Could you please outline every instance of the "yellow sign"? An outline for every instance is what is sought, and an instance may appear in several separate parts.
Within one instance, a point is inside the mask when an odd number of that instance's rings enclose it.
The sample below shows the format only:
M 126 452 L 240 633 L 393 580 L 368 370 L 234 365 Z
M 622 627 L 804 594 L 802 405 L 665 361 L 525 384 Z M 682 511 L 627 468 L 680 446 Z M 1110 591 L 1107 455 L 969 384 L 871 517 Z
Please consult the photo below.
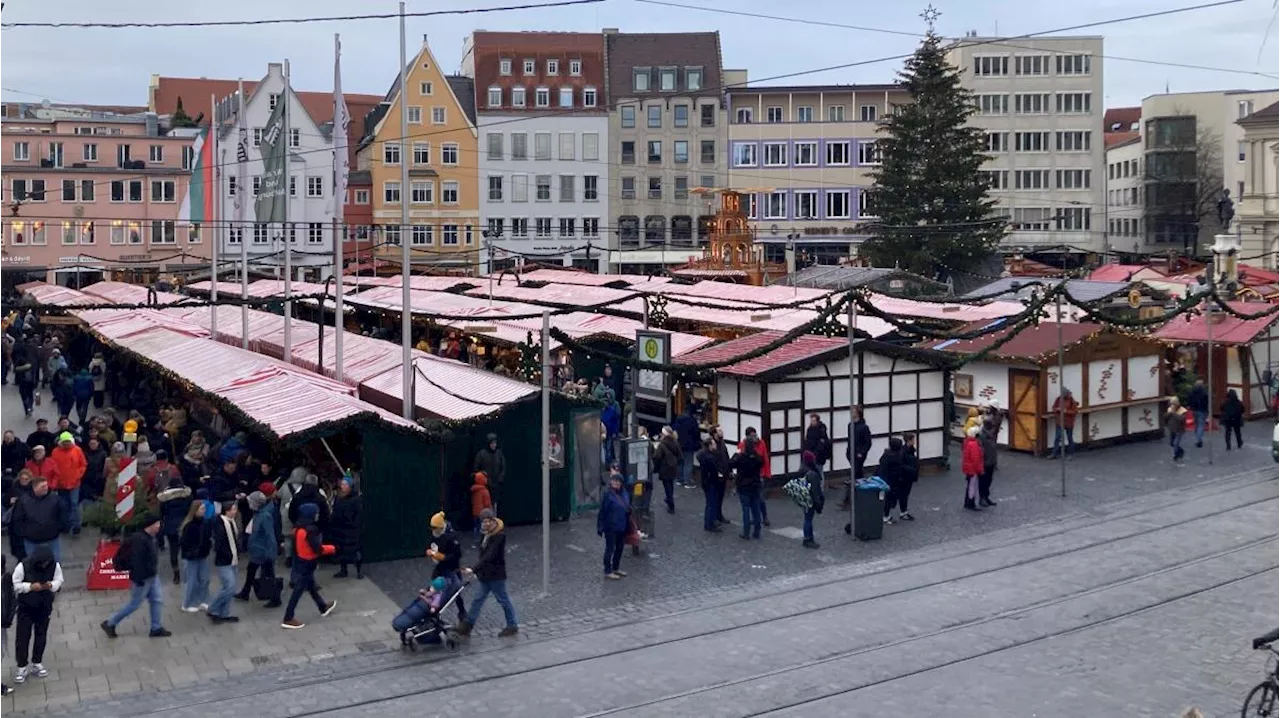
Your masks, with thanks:
M 654 339 L 651 338 L 644 341 L 644 355 L 650 360 L 654 360 L 658 358 L 659 350 L 659 343 Z
M 1142 302 L 1142 295 L 1139 289 L 1133 287 L 1128 294 L 1128 303 L 1131 308 L 1138 308 Z

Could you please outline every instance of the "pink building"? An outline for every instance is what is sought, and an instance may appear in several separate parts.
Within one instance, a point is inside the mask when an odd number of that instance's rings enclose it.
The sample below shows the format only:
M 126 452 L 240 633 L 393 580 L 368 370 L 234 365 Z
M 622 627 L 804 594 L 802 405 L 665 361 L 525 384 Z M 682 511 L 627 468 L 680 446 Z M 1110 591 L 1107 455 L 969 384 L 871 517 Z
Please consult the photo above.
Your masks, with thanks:
M 149 283 L 158 275 L 183 272 L 203 263 L 207 267 L 213 229 L 179 221 L 179 210 L 187 192 L 196 129 L 170 129 L 161 125 L 161 118 L 143 108 L 4 103 L 0 119 L 4 174 L 0 197 L 3 201 L 0 267 L 6 289 L 24 281 L 43 280 L 67 286 L 85 285 L 103 278 Z

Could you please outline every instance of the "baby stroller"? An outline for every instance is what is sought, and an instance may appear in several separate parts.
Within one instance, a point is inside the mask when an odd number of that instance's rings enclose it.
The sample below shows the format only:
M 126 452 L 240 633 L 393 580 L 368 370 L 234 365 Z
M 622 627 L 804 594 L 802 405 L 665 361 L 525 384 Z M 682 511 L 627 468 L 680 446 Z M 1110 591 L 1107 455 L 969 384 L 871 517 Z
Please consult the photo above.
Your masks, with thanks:
M 467 584 L 456 576 L 447 579 L 442 577 L 434 579 L 432 586 L 440 593 L 439 607 L 435 607 L 421 596 L 417 597 L 394 618 L 391 625 L 399 634 L 401 641 L 401 647 L 415 652 L 419 645 L 443 645 L 450 651 L 457 649 L 458 642 L 453 634 L 454 626 L 445 622 L 442 616 L 458 597 Z

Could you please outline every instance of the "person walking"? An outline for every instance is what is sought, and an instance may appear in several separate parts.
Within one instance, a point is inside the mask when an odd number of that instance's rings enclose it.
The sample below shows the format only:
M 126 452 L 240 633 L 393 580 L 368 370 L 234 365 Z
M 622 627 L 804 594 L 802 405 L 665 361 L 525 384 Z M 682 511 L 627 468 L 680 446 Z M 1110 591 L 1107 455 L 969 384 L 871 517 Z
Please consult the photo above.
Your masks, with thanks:
M 210 603 L 206 613 L 214 624 L 239 622 L 239 618 L 231 614 L 232 599 L 236 593 L 239 537 L 238 525 L 236 519 L 238 512 L 238 505 L 235 500 L 221 502 L 219 516 L 215 518 L 211 530 L 214 570 L 219 580 L 219 590 Z
M 244 586 L 236 596 L 238 600 L 249 601 L 255 585 L 265 587 L 258 591 L 258 596 L 266 600 L 265 608 L 275 608 L 281 605 L 281 588 L 276 582 L 275 564 L 280 542 L 278 509 L 275 501 L 271 500 L 261 489 L 248 494 L 247 502 L 254 515 L 245 530 L 249 555 Z
M 11 583 L 16 605 L 16 642 L 14 683 L 23 684 L 30 674 L 42 679 L 48 676 L 48 670 L 42 665 L 55 598 L 64 581 L 62 568 L 49 548 L 42 546 L 17 565 L 12 574 Z
M 983 471 L 979 480 L 979 505 L 983 507 L 992 507 L 998 504 L 991 497 L 991 489 L 998 462 L 998 438 L 1002 421 L 1002 416 L 997 408 L 993 408 L 984 421 L 979 434 L 979 440 L 983 450 Z
M 46 453 L 52 450 L 57 444 L 57 435 L 50 430 L 48 420 L 44 418 L 38 418 L 36 421 L 36 430 L 28 435 L 26 442 L 28 446 L 33 452 L 38 445 L 45 449 Z
M 13 520 L 16 516 L 16 504 L 25 496 L 33 495 L 32 483 L 35 475 L 29 470 L 23 467 L 10 485 L 10 491 L 5 500 L 5 509 L 10 511 L 11 520 L 8 529 L 10 553 L 18 560 L 24 559 L 27 555 L 23 538 L 20 533 L 21 527 Z
M 1186 408 L 1190 410 L 1193 416 L 1196 447 L 1201 449 L 1209 415 L 1209 396 L 1207 387 L 1202 379 L 1197 379 L 1188 394 Z
M 978 438 L 981 431 L 981 426 L 973 426 L 968 430 L 962 446 L 962 468 L 966 481 L 964 508 L 968 510 L 981 511 L 976 502 L 978 496 L 978 482 L 984 470 L 984 460 L 982 446 Z
M 1187 409 L 1181 406 L 1177 398 L 1171 398 L 1164 420 L 1164 426 L 1169 435 L 1169 444 L 1173 451 L 1173 459 L 1174 463 L 1180 463 L 1185 453 L 1181 443 L 1186 430 L 1186 423 Z
M 1074 428 L 1079 409 L 1078 403 L 1074 398 L 1070 390 L 1064 388 L 1052 407 L 1052 412 L 1056 423 L 1061 413 L 1061 425 L 1056 427 L 1055 431 L 1054 448 L 1050 458 L 1056 458 L 1065 450 L 1069 459 L 1074 450 Z M 1064 448 L 1063 444 L 1064 435 L 1066 441 Z
M 664 426 L 661 431 L 661 437 L 652 451 L 652 460 L 655 468 L 664 490 L 664 498 L 668 513 L 672 515 L 675 511 L 674 492 L 674 485 L 681 472 L 683 463 L 683 453 L 677 436 L 673 428 L 669 426 Z
M 182 611 L 190 613 L 195 613 L 208 608 L 209 585 L 210 579 L 209 557 L 212 547 L 210 530 L 212 518 L 206 516 L 206 501 L 193 501 L 189 507 L 185 518 L 179 528 L 180 554 L 183 561 L 183 590 Z
M 693 469 L 695 461 L 695 456 L 701 445 L 699 424 L 696 404 L 690 400 L 685 411 L 672 422 L 672 428 L 676 433 L 681 453 L 680 472 L 679 476 L 681 485 L 687 488 L 693 487 Z
M 57 465 L 56 487 L 59 498 L 67 508 L 67 518 L 63 529 L 75 536 L 79 535 L 81 528 L 80 495 L 82 480 L 87 469 L 87 460 L 81 448 L 75 444 L 74 435 L 69 431 L 63 431 L 58 438 L 58 446 L 53 449 L 50 459 Z
M 825 494 L 823 486 L 823 476 L 820 468 L 821 464 L 817 455 L 809 450 L 802 452 L 801 463 L 802 468 L 805 472 L 804 477 L 808 485 L 809 495 L 808 506 L 804 508 L 804 515 L 802 527 L 803 541 L 803 547 L 817 550 L 820 546 L 815 539 L 813 522 L 815 514 L 822 513 L 825 503 Z
M 69 416 L 74 407 L 75 399 L 74 393 L 73 380 L 69 370 L 62 367 L 52 374 L 50 381 L 50 392 L 61 416 Z
M 718 521 L 724 488 L 724 480 L 721 475 L 715 451 L 715 442 L 713 438 L 709 437 L 703 441 L 702 449 L 695 456 L 705 501 L 703 522 L 705 531 L 712 532 L 721 532 Z
M 717 523 L 723 525 L 731 525 L 732 523 L 724 514 L 723 505 L 727 492 L 728 484 L 732 471 L 730 464 L 730 458 L 722 427 L 718 424 L 712 426 L 710 433 L 714 442 L 713 449 L 720 482 L 720 490 L 718 496 L 718 502 L 716 506 L 717 514 Z
M 131 534 L 122 544 L 115 558 L 116 570 L 128 571 L 131 587 L 130 598 L 117 612 L 99 625 L 108 637 L 113 639 L 117 637 L 117 627 L 123 620 L 139 608 L 145 600 L 149 605 L 150 619 L 149 636 L 153 638 L 167 637 L 172 635 L 162 624 L 163 601 L 163 590 L 158 574 L 159 551 L 155 539 L 161 528 L 161 518 L 157 515 L 148 515 L 143 518 L 142 529 Z
M 99 500 L 103 497 L 105 490 L 106 462 L 108 453 L 100 438 L 93 436 L 86 441 L 84 452 L 86 463 L 86 470 L 82 478 L 80 497 L 81 501 Z
M 597 519 L 597 534 L 605 539 L 603 563 L 604 567 L 604 579 L 617 580 L 626 576 L 626 572 L 620 571 L 620 563 L 630 519 L 630 498 L 624 489 L 622 476 L 614 474 L 609 477 L 607 490 L 602 497 Z
M 756 448 L 757 438 L 749 434 L 743 441 L 743 448 L 731 459 L 730 463 L 736 474 L 735 484 L 742 509 L 743 525 L 739 538 L 748 539 L 761 539 L 762 526 L 761 497 L 761 472 L 764 462 Z
M 519 629 L 516 614 L 506 589 L 507 576 L 505 558 L 506 537 L 503 523 L 490 509 L 481 514 L 483 538 L 480 547 L 477 563 L 463 571 L 467 576 L 474 576 L 480 585 L 467 619 L 458 624 L 457 631 L 459 635 L 466 636 L 472 632 L 487 598 L 491 593 L 503 609 L 506 625 L 498 636 L 505 637 L 517 635 Z
M 1231 438 L 1234 433 L 1237 449 L 1243 449 L 1242 430 L 1245 408 L 1235 389 L 1229 389 L 1224 400 L 1221 405 L 1219 411 L 1220 421 L 1223 428 L 1227 451 L 1231 451 Z
M 484 472 L 488 480 L 490 490 L 493 500 L 495 515 L 501 508 L 502 493 L 505 480 L 506 464 L 505 457 L 499 445 L 497 433 L 489 433 L 486 438 L 486 444 L 477 453 L 473 462 L 472 472 Z
M 323 543 L 320 531 L 316 523 L 320 510 L 313 502 L 297 507 L 297 519 L 294 524 L 292 540 L 294 547 L 294 558 L 292 562 L 290 579 L 292 590 L 281 626 L 286 629 L 301 629 L 306 625 L 295 617 L 296 608 L 303 594 L 308 592 L 322 617 L 328 617 L 336 607 L 337 600 L 325 602 L 315 583 L 315 574 L 320 557 L 335 554 L 337 549 L 332 545 Z
M 891 510 L 896 504 L 896 496 L 902 484 L 902 440 L 897 437 L 891 437 L 888 442 L 888 446 L 881 454 L 877 468 L 878 476 L 890 487 L 885 499 L 883 513 L 883 523 L 892 524 Z
M 447 581 L 461 583 L 461 569 L 462 545 L 454 529 L 448 522 L 444 512 L 438 512 L 430 518 L 430 528 L 432 536 L 432 542 L 426 553 L 433 563 L 432 579 L 443 578 Z M 463 596 L 458 596 L 455 602 L 458 612 L 459 621 L 466 621 L 466 610 Z
M 181 477 L 175 472 L 169 478 L 167 483 L 156 495 L 162 522 L 160 536 L 164 537 L 168 543 L 169 559 L 175 586 L 181 582 L 179 563 L 181 552 L 181 528 L 193 502 L 191 488 L 184 484 Z
M 362 530 L 362 499 L 351 478 L 345 477 L 340 480 L 330 519 L 329 537 L 337 549 L 337 558 L 340 563 L 340 569 L 333 578 L 345 578 L 349 576 L 348 565 L 354 563 L 357 579 L 363 579 L 361 542 Z
M 7 653 L 8 641 L 8 631 L 13 625 L 16 612 L 16 598 L 12 581 L 12 574 L 9 570 L 7 556 L 0 553 L 0 605 L 0 657 L 4 657 Z M 12 689 L 7 683 L 0 683 L 0 696 L 7 696 L 12 693 Z
M 34 474 L 31 483 L 31 494 L 19 496 L 11 518 L 11 529 L 22 537 L 24 551 L 26 556 L 32 556 L 36 549 L 43 546 L 50 549 L 56 560 L 60 561 L 60 534 L 67 520 L 65 504 L 51 491 L 48 478 Z
M 14 476 L 24 468 L 30 455 L 30 447 L 24 443 L 17 440 L 15 431 L 6 429 L 3 433 L 3 439 L 0 445 L 0 467 L 6 475 Z
M 919 463 L 917 450 L 915 444 L 916 439 L 915 434 L 907 433 L 902 436 L 903 443 L 902 454 L 902 471 L 899 485 L 893 495 L 899 511 L 899 521 L 915 521 L 914 517 L 909 511 L 909 499 L 912 488 L 919 476 Z
M 35 346 L 33 339 L 28 338 L 21 341 L 15 346 L 13 354 L 14 375 L 15 383 L 18 388 L 25 416 L 30 417 L 33 411 L 36 387 L 39 381 L 39 365 L 38 350 Z
M 852 410 L 853 419 L 850 424 L 848 432 L 850 439 L 846 452 L 853 471 L 852 479 L 848 482 L 844 498 L 841 504 L 841 510 L 847 510 L 851 507 L 853 487 L 857 480 L 863 478 L 865 462 L 872 446 L 872 436 L 869 427 L 866 423 L 861 408 L 855 406 Z
M 94 382 L 86 366 L 76 373 L 72 381 L 73 396 L 79 422 L 82 426 L 87 423 L 89 407 L 94 395 Z
M 93 404 L 96 409 L 103 409 L 105 402 L 105 397 L 107 373 L 107 367 L 103 353 L 100 351 L 95 353 L 88 366 L 88 371 L 93 383 Z

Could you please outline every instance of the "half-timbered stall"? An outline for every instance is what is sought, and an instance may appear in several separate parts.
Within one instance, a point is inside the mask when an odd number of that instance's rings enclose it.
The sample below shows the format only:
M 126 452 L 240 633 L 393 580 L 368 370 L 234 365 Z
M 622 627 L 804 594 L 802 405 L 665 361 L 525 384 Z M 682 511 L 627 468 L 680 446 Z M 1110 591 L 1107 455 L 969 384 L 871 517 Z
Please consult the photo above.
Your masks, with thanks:
M 1041 453 L 1052 449 L 1057 422 L 1052 406 L 1064 387 L 1071 391 L 1079 406 L 1074 435 L 1078 446 L 1096 446 L 1127 439 L 1159 437 L 1161 430 L 1163 372 L 1162 347 L 1157 341 L 1093 323 L 1061 323 L 1064 378 L 1058 375 L 1059 325 L 1048 322 L 1022 329 L 1016 336 L 978 360 L 966 363 L 952 375 L 952 391 L 955 397 L 952 434 L 957 437 L 969 408 L 995 404 L 1008 413 L 998 438 L 1000 444 L 1016 450 Z M 929 348 L 961 355 L 987 350 L 1007 335 L 1008 329 L 1000 330 L 1000 320 L 989 323 L 976 323 L 963 329 L 968 332 L 984 329 L 988 332 L 972 340 L 951 339 L 929 342 Z
M 736 445 L 749 426 L 757 429 L 769 448 L 773 476 L 798 473 L 810 414 L 817 414 L 829 430 L 833 446 L 829 471 L 836 475 L 849 473 L 847 454 L 850 404 L 861 406 L 873 435 L 872 462 L 887 445 L 890 436 L 916 433 L 921 461 L 944 460 L 947 452 L 946 369 L 949 358 L 936 352 L 863 340 L 855 343 L 851 372 L 850 345 L 846 339 L 803 335 L 763 355 L 714 370 L 715 420 L 722 426 L 727 442 Z M 768 330 L 678 357 L 675 363 L 702 364 L 722 361 L 771 345 L 786 334 Z
M 1212 393 L 1216 405 L 1229 389 L 1234 389 L 1245 405 L 1246 417 L 1255 418 L 1275 412 L 1277 363 L 1280 358 L 1277 341 L 1280 337 L 1275 314 L 1246 320 L 1223 311 L 1210 314 L 1188 315 L 1173 319 L 1152 335 L 1168 347 L 1168 358 L 1171 363 L 1181 366 L 1194 377 L 1208 378 L 1209 349 L 1212 345 L 1214 367 Z M 1272 305 L 1259 302 L 1229 302 L 1231 308 L 1244 315 L 1260 314 L 1273 309 Z

